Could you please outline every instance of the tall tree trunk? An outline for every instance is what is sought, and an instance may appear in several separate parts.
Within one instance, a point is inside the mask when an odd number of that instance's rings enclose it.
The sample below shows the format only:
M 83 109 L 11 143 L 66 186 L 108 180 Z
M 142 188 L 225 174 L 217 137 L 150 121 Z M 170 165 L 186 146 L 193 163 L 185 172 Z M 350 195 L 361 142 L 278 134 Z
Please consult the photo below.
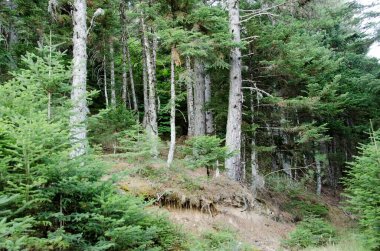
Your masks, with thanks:
M 126 40 L 124 32 L 123 31 L 122 40 L 122 52 L 123 50 L 122 59 L 122 98 L 124 107 L 129 107 L 127 108 L 131 109 L 131 103 L 129 97 L 127 69 L 127 65 Z
M 51 108 L 52 98 L 52 94 L 49 90 L 48 92 L 48 96 L 47 94 L 48 98 L 48 107 L 47 114 L 48 120 L 51 120 Z
M 122 98 L 124 107 L 129 107 L 127 108 L 131 109 L 131 103 L 129 97 L 128 82 L 127 69 L 126 62 L 127 64 L 126 48 L 125 41 L 122 37 L 123 48 L 122 63 L 122 78 L 123 82 L 122 89 Z
M 144 40 L 142 36 L 141 42 L 142 48 L 142 64 L 143 68 L 142 66 L 143 73 L 142 71 L 143 89 L 144 108 L 143 127 L 146 128 L 147 128 L 148 119 L 149 109 L 148 89 L 148 79 L 147 64 L 146 57 L 147 59 L 145 46 L 144 44 Z
M 131 87 L 133 106 L 133 110 L 136 111 L 138 110 L 138 106 L 136 94 L 135 89 L 134 78 L 133 74 L 133 70 L 132 66 L 130 53 L 128 45 L 128 43 L 127 43 L 126 44 L 126 53 L 128 64 L 129 70 L 129 74 Z M 129 37 L 128 35 L 128 31 L 126 31 L 127 41 L 125 41 L 128 42 Z
M 205 135 L 206 131 L 206 127 L 205 106 L 205 90 L 204 65 L 202 61 L 198 58 L 196 58 L 194 64 L 195 79 L 194 90 L 194 136 L 200 136 Z
M 109 46 L 110 44 L 110 52 L 109 50 L 110 56 L 110 71 L 111 77 L 110 81 L 111 89 L 111 106 L 115 107 L 116 105 L 116 98 L 115 81 L 115 72 L 114 57 L 114 53 L 113 38 L 111 38 L 110 41 Z
M 109 106 L 108 94 L 107 81 L 107 70 L 106 57 L 104 54 L 103 59 L 103 69 L 104 91 L 106 106 L 107 109 Z
M 72 108 L 72 112 L 70 118 L 70 133 L 73 149 L 71 153 L 71 157 L 76 157 L 86 153 L 87 145 L 87 134 L 85 122 L 88 111 L 86 99 L 86 89 L 87 67 L 87 50 L 86 52 L 87 34 L 86 15 L 87 9 L 86 0 L 74 0 L 73 17 L 73 67 L 72 90 L 71 94 Z
M 51 38 L 52 40 L 51 32 L 50 30 L 49 43 L 49 60 L 48 64 L 49 68 L 48 74 L 49 76 L 49 80 L 51 79 L 52 71 L 52 43 Z M 47 91 L 48 93 L 48 107 L 47 114 L 48 120 L 51 120 L 51 112 L 52 96 L 52 92 L 53 91 L 49 90 L 49 86 Z M 41 45 L 43 49 L 43 44 L 41 44 Z
M 157 121 L 156 102 L 155 97 L 156 99 L 155 86 L 155 74 L 154 69 L 155 71 L 154 63 L 152 59 L 154 59 L 151 54 L 150 48 L 150 44 L 148 40 L 148 37 L 146 33 L 146 28 L 143 17 L 141 17 L 141 21 L 143 37 L 143 41 L 145 49 L 148 77 L 148 111 L 147 132 L 150 138 L 152 145 L 151 153 L 153 157 L 158 157 L 158 128 Z
M 226 146 L 229 152 L 233 153 L 232 157 L 226 159 L 225 164 L 229 178 L 233 180 L 240 180 L 241 158 L 240 154 L 241 148 L 241 133 L 242 111 L 242 85 L 241 62 L 241 52 L 239 47 L 235 47 L 231 49 L 230 56 L 231 60 L 230 65 L 230 86 L 229 97 L 228 114 L 226 134 Z M 241 43 L 240 32 L 239 0 L 229 0 L 227 1 L 229 16 L 229 24 L 230 32 L 233 37 L 233 42 L 237 43 Z
M 291 178 L 293 178 L 292 171 L 292 157 L 290 157 L 288 151 L 285 151 L 286 148 L 283 148 L 281 152 L 280 150 L 278 153 L 281 164 L 284 172 Z M 281 123 L 281 128 L 279 131 L 279 136 L 281 137 L 283 146 L 284 145 L 288 145 L 289 144 L 289 140 L 288 136 L 285 132 L 286 122 L 286 116 L 283 110 L 281 112 L 281 120 L 280 125 Z
M 122 44 L 123 55 L 122 58 L 122 66 L 123 74 L 122 72 L 123 83 L 123 87 L 122 98 L 125 108 L 128 104 L 128 108 L 130 109 L 132 108 L 131 103 L 129 92 L 128 84 L 127 69 L 127 62 L 128 60 L 129 68 L 131 67 L 129 57 L 129 51 L 127 41 L 128 43 L 127 22 L 127 21 L 125 13 L 126 9 L 125 2 L 124 0 L 121 0 L 120 9 L 120 15 L 122 30 L 122 38 L 121 36 Z M 134 101 L 134 110 L 136 110 L 137 109 Z M 132 91 L 134 91 L 134 87 L 133 86 Z M 133 79 L 131 82 L 133 83 Z
M 240 181 L 245 182 L 246 180 L 246 150 L 247 140 L 247 136 L 248 135 L 244 134 L 242 136 L 242 144 L 241 157 L 242 159 L 241 164 L 242 162 L 241 169 L 241 174 Z
M 153 34 L 152 39 L 152 59 L 152 66 L 153 72 L 152 70 L 153 76 L 154 89 L 155 87 L 156 89 L 157 81 L 156 71 L 157 61 L 157 57 L 158 43 L 158 39 L 156 34 L 155 33 L 154 29 L 152 27 L 151 32 Z
M 16 30 L 14 26 L 14 22 L 12 19 L 9 25 L 8 39 L 7 44 L 9 45 L 9 49 L 10 49 L 17 43 L 18 39 L 18 35 Z M 5 3 L 6 7 L 7 5 L 10 10 L 16 10 L 17 6 L 17 5 L 14 0 L 6 0 Z
M 188 122 L 188 136 L 190 137 L 194 135 L 194 105 L 193 86 L 194 81 L 193 78 L 193 72 L 191 68 L 191 61 L 189 56 L 187 56 L 186 59 L 187 79 L 186 83 L 187 95 L 187 102 Z
M 322 162 L 320 158 L 321 157 L 317 155 L 315 156 L 316 166 L 316 176 L 317 180 L 316 185 L 317 183 L 316 193 L 319 197 L 321 195 L 322 181 Z
M 176 141 L 176 134 L 175 115 L 176 107 L 175 103 L 176 101 L 175 84 L 175 66 L 174 57 L 175 49 L 173 46 L 171 56 L 171 96 L 170 105 L 171 109 L 170 116 L 170 126 L 171 136 L 170 145 L 167 162 L 167 163 L 169 167 L 172 163 L 174 158 L 175 147 Z
M 256 196 L 257 192 L 258 184 L 259 181 L 258 176 L 258 171 L 259 169 L 257 152 L 256 147 L 256 133 L 254 130 L 252 134 L 251 145 L 251 162 L 252 182 L 252 188 L 254 196 Z M 251 114 L 251 125 L 253 126 L 255 121 L 254 120 L 254 112 L 255 114 L 254 103 L 253 91 L 252 88 L 250 92 L 251 96 L 250 102 Z
M 206 109 L 206 115 L 205 113 L 206 119 L 206 132 L 208 135 L 212 135 L 214 133 L 214 129 L 213 114 L 211 110 L 210 109 Z M 211 80 L 210 75 L 211 74 L 207 73 L 205 75 L 205 102 L 208 107 L 210 106 L 211 98 Z

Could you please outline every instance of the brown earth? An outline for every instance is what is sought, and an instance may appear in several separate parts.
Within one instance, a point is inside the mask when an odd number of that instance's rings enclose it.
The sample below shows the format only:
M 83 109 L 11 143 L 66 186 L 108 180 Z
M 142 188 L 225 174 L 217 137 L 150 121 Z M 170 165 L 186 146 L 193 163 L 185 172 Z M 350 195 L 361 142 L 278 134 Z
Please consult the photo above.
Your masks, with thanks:
M 259 250 L 268 251 L 274 251 L 280 248 L 281 242 L 295 227 L 292 217 L 289 213 L 279 210 L 278 204 L 285 199 L 280 195 L 276 197 L 267 194 L 260 194 L 256 201 L 247 187 L 232 181 L 223 176 L 207 178 L 206 171 L 202 169 L 192 170 L 184 167 L 179 164 L 174 168 L 167 168 L 165 163 L 157 161 L 153 163 L 142 161 L 132 164 L 118 160 L 114 162 L 113 167 L 104 179 L 108 179 L 113 176 L 119 178 L 117 182 L 122 192 L 128 192 L 155 201 L 154 208 L 167 212 L 170 219 L 185 231 L 200 236 L 206 231 L 227 227 L 237 232 L 240 241 L 251 244 Z M 349 219 L 335 204 L 327 204 L 329 209 L 329 217 L 334 225 L 346 226 Z M 126 170 L 128 174 L 125 176 L 121 175 Z

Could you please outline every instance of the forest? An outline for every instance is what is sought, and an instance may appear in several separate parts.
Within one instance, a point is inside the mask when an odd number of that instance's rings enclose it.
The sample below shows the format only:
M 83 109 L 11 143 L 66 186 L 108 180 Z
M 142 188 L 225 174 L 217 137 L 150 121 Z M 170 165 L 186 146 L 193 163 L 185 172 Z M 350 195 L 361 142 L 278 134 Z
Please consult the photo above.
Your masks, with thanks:
M 380 39 L 380 4 L 375 1 L 321 0 L 0 0 L 0 250 L 89 250 L 93 251 L 108 250 L 270 251 L 293 250 L 316 251 L 378 251 L 380 247 L 380 59 L 367 54 Z

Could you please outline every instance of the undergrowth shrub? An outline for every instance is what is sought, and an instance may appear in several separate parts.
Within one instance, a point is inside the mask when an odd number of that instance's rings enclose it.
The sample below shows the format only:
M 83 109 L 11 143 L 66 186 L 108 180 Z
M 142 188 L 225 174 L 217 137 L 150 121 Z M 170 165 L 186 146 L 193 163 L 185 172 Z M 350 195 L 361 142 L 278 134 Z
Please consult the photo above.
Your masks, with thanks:
M 53 120 L 48 120 L 45 94 L 41 83 L 30 76 L 31 72 L 21 70 L 12 80 L 0 86 L 0 168 L 0 250 L 170 250 L 179 249 L 182 237 L 165 217 L 146 212 L 144 209 L 147 205 L 142 199 L 120 194 L 111 182 L 103 181 L 105 165 L 99 158 L 90 153 L 74 159 L 70 158 L 71 147 L 67 127 L 67 114 L 55 115 Z M 55 102 L 56 107 L 61 104 Z
M 297 196 L 297 195 L 305 193 L 305 189 L 302 183 L 299 182 L 294 180 L 288 176 L 284 174 L 273 173 L 275 174 L 268 175 L 265 180 L 266 187 L 270 190 L 275 192 L 278 193 L 285 193 L 290 196 Z
M 306 217 L 314 216 L 321 217 L 326 217 L 328 214 L 328 209 L 326 206 L 315 201 L 303 200 L 300 199 L 300 197 L 291 197 L 289 202 L 286 203 L 283 207 L 284 210 L 291 213 L 291 214 L 295 216 L 295 219 L 303 220 Z
M 206 232 L 202 234 L 201 239 L 199 239 L 190 243 L 188 249 L 191 251 L 207 251 L 211 250 L 224 251 L 236 250 L 241 251 L 256 251 L 253 247 L 245 243 L 241 242 L 237 240 L 237 233 L 228 228 L 219 228 L 221 227 Z
M 136 119 L 135 114 L 131 111 L 120 105 L 120 106 L 110 108 L 99 111 L 99 113 L 90 117 L 88 120 L 89 134 L 90 139 L 93 144 L 99 144 L 106 150 L 114 150 L 118 143 L 118 139 L 121 133 L 128 129 L 133 127 L 136 123 Z
M 319 218 L 315 217 L 308 217 L 299 223 L 294 231 L 290 233 L 288 239 L 284 240 L 283 244 L 287 247 L 297 250 L 303 248 L 311 246 L 320 246 L 336 242 L 336 231 L 330 224 L 323 220 Z
M 197 168 L 206 167 L 208 176 L 210 175 L 210 170 L 216 168 L 217 161 L 222 161 L 228 156 L 226 147 L 222 146 L 223 139 L 221 139 L 216 136 L 197 136 L 199 137 L 194 137 L 186 141 L 186 146 L 182 149 L 187 155 L 190 162 L 190 167 Z
M 142 160 L 142 162 L 146 162 L 146 160 L 152 156 L 152 144 L 155 144 L 158 148 L 159 151 L 161 151 L 162 145 L 159 139 L 153 139 L 157 141 L 153 143 L 153 140 L 147 133 L 141 125 L 136 123 L 130 127 L 130 128 L 119 133 L 117 141 L 119 142 L 116 148 L 118 155 L 116 156 L 134 160 Z

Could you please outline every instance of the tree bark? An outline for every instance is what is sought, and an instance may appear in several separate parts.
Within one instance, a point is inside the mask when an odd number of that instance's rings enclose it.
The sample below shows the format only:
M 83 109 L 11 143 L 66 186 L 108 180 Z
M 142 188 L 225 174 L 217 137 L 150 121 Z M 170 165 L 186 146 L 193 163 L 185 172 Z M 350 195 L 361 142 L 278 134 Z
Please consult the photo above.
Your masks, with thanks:
M 135 92 L 134 87 L 133 77 L 130 59 L 128 44 L 127 18 L 126 17 L 125 13 L 126 9 L 125 2 L 124 0 L 121 1 L 120 10 L 120 16 L 122 28 L 122 36 L 123 58 L 123 90 L 122 97 L 124 105 L 125 107 L 128 104 L 129 109 L 132 109 L 130 96 L 129 94 L 127 71 L 126 66 L 127 68 L 127 61 L 128 63 L 129 70 L 130 76 L 131 87 L 133 102 L 133 108 L 136 112 L 137 108 L 137 105 Z
M 111 106 L 115 107 L 116 105 L 116 98 L 115 81 L 115 74 L 114 57 L 114 51 L 113 40 L 111 37 L 110 42 L 110 52 L 109 50 L 110 56 L 110 71 L 111 77 L 110 81 L 111 89 Z
M 205 90 L 204 65 L 202 61 L 198 58 L 196 58 L 194 64 L 195 74 L 194 97 L 194 136 L 200 136 L 205 135 L 206 131 L 206 127 L 205 106 Z
M 152 145 L 151 153 L 153 157 L 158 157 L 158 130 L 157 119 L 156 106 L 155 79 L 155 75 L 154 71 L 155 69 L 152 54 L 151 56 L 150 46 L 146 32 L 146 26 L 144 22 L 144 18 L 141 16 L 141 21 L 143 37 L 143 41 L 145 49 L 146 59 L 147 64 L 148 88 L 148 111 L 147 132 L 150 138 Z M 153 49 L 153 56 L 155 54 Z
M 171 138 L 170 145 L 167 162 L 168 166 L 171 166 L 172 162 L 173 162 L 175 149 L 176 139 L 176 133 L 175 116 L 176 108 L 175 101 L 176 103 L 175 83 L 175 69 L 174 56 L 174 52 L 175 48 L 173 46 L 171 56 L 171 96 L 170 105 L 171 109 L 170 116 L 170 122 Z
M 205 113 L 206 119 L 206 134 L 211 135 L 214 133 L 214 126 L 213 115 L 212 111 L 208 108 L 207 110 L 206 108 L 206 115 Z M 207 73 L 205 75 L 205 102 L 208 107 L 210 106 L 211 98 L 211 80 L 210 75 L 211 74 Z
M 131 103 L 129 97 L 128 82 L 127 69 L 126 62 L 127 64 L 126 47 L 125 42 L 125 38 L 122 38 L 123 49 L 122 62 L 122 78 L 123 82 L 122 89 L 122 98 L 124 107 L 129 107 L 127 108 L 131 109 Z
M 319 197 L 321 195 L 322 181 L 322 173 L 321 175 L 322 169 L 322 161 L 320 160 L 320 156 L 315 155 L 316 167 L 316 176 L 317 180 L 316 185 L 317 183 L 316 193 Z
M 190 58 L 188 55 L 186 58 L 187 79 L 186 83 L 187 95 L 187 102 L 188 122 L 188 137 L 192 137 L 194 134 L 194 105 L 193 86 L 193 72 L 191 68 L 191 63 Z
M 73 146 L 73 149 L 71 153 L 71 157 L 76 157 L 86 153 L 87 145 L 87 134 L 85 122 L 88 111 L 86 99 L 86 89 L 87 67 L 87 34 L 86 15 L 87 9 L 86 0 L 74 0 L 73 17 L 73 67 L 72 90 L 71 94 L 72 108 L 72 112 L 70 118 L 70 130 L 71 142 Z
M 107 83 L 107 70 L 106 57 L 104 54 L 103 59 L 103 70 L 104 86 L 104 94 L 105 96 L 106 108 L 110 107 L 109 106 L 108 94 Z
M 128 42 L 126 45 L 126 53 L 129 69 L 130 81 L 131 87 L 132 96 L 133 106 L 133 110 L 136 111 L 138 110 L 138 106 L 136 94 L 135 89 L 134 78 L 133 74 L 133 70 L 132 66 L 130 53 L 128 45 Z M 127 40 L 127 42 L 129 38 L 128 34 L 128 31 L 126 32 Z
M 284 172 L 291 178 L 293 178 L 292 171 L 292 159 L 289 155 L 288 151 L 286 151 L 284 150 L 288 148 L 283 148 L 282 151 L 280 151 L 278 152 L 280 161 Z M 284 129 L 286 126 L 286 116 L 283 110 L 279 112 L 281 112 L 281 120 L 280 125 L 281 123 L 281 129 L 279 129 L 279 136 L 281 137 L 283 145 L 288 145 L 289 143 L 288 135 L 286 134 Z
M 143 73 L 142 71 L 143 89 L 144 108 L 143 127 L 146 128 L 147 128 L 148 118 L 149 108 L 148 89 L 148 77 L 146 56 L 146 52 L 144 42 L 143 36 L 141 40 L 142 50 L 142 67 Z
M 48 107 L 47 114 L 48 120 L 51 120 L 51 108 L 52 98 L 52 94 L 49 90 L 48 92 L 48 96 L 47 94 L 48 98 Z
M 131 103 L 129 97 L 127 69 L 127 63 L 126 40 L 125 35 L 124 28 L 123 26 L 122 39 L 122 52 L 123 50 L 122 57 L 122 98 L 124 107 L 129 107 L 127 108 L 131 109 Z
M 228 114 L 226 134 L 226 146 L 229 152 L 234 154 L 233 156 L 225 160 L 225 166 L 229 178 L 233 180 L 240 180 L 241 164 L 241 158 L 240 154 L 241 148 L 241 132 L 242 110 L 242 85 L 241 62 L 241 52 L 239 47 L 235 47 L 231 49 L 230 56 L 231 60 L 230 65 L 230 86 L 229 97 Z M 239 4 L 239 0 L 228 0 L 227 2 L 228 8 L 230 33 L 232 34 L 234 43 L 241 43 L 240 32 L 240 25 Z
M 257 193 L 258 183 L 259 181 L 258 176 L 258 172 L 259 168 L 257 152 L 256 147 L 256 133 L 254 130 L 252 134 L 251 145 L 251 163 L 252 183 L 252 190 L 255 197 Z M 255 110 L 254 109 L 254 104 L 253 91 L 252 88 L 250 92 L 251 96 L 250 102 L 251 108 L 251 124 L 253 127 L 254 123 L 254 114 Z

